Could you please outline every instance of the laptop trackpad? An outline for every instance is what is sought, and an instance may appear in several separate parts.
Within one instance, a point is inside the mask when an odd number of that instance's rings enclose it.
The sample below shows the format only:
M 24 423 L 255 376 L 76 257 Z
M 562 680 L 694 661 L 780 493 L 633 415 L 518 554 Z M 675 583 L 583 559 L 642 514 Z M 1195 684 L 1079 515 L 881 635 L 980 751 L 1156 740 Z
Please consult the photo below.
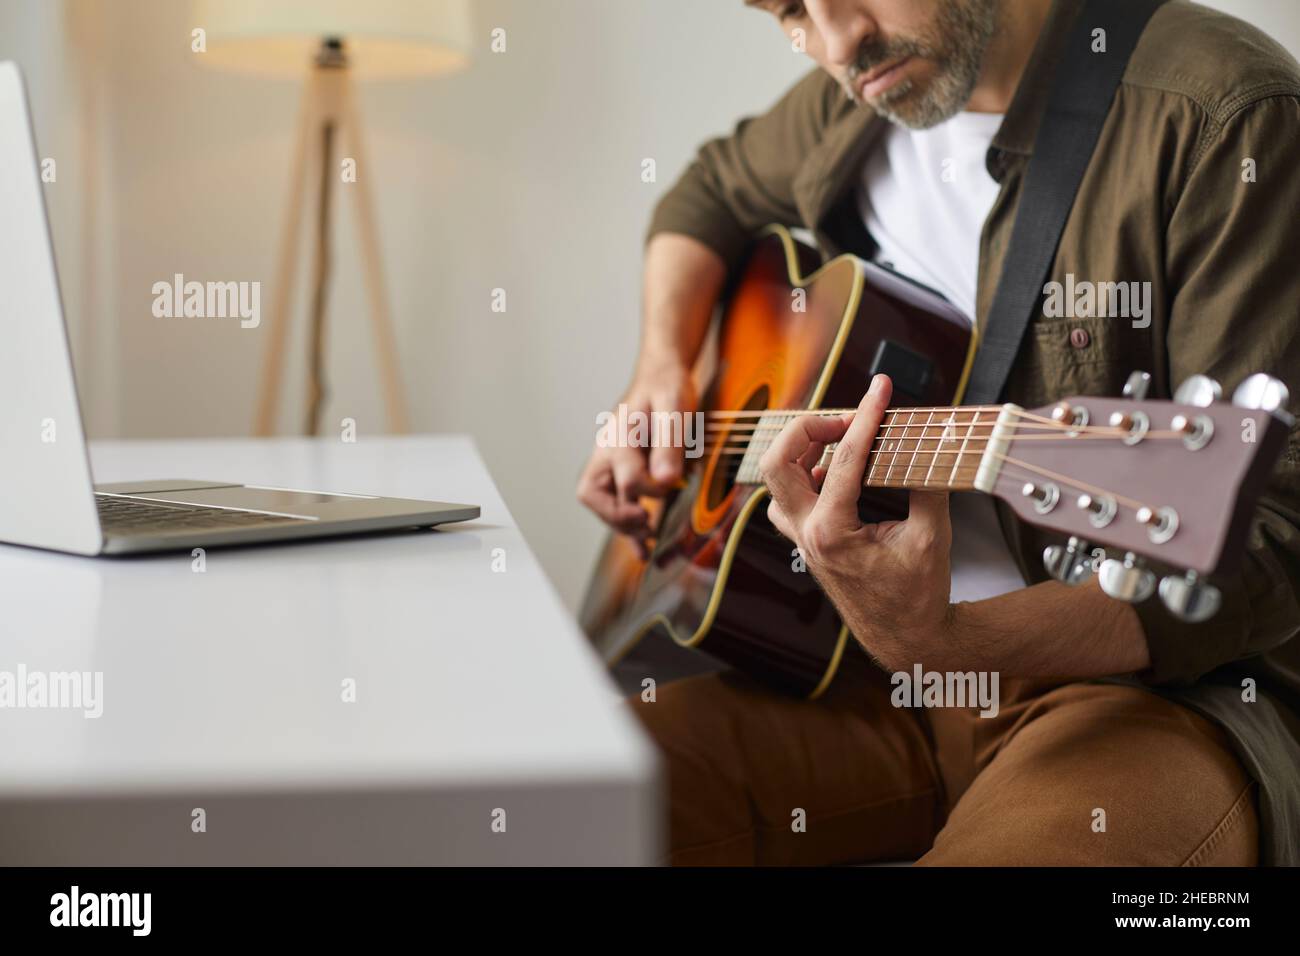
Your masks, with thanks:
M 148 500 L 208 507 L 243 509 L 314 519 L 327 518 L 351 518 L 368 516 L 374 509 L 366 506 L 377 499 L 372 496 L 364 496 L 233 485 L 215 485 L 199 482 L 192 482 L 193 488 L 175 489 L 176 482 L 156 483 L 150 488 L 144 488 L 145 483 L 138 483 L 141 487 L 128 492 L 114 491 Z M 170 485 L 172 490 L 156 490 L 162 485 Z
M 187 491 L 199 489 L 243 487 L 237 484 L 226 482 L 169 479 L 157 479 L 149 481 L 138 481 L 98 484 L 94 485 L 94 492 L 100 493 L 124 495 L 176 491 Z

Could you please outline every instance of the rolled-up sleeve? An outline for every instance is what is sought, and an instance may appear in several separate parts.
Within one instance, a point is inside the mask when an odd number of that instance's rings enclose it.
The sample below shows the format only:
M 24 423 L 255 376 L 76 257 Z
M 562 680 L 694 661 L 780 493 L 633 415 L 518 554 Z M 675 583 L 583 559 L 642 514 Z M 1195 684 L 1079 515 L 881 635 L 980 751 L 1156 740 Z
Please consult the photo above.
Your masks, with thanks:
M 1166 331 L 1172 383 L 1199 371 L 1219 380 L 1228 392 L 1251 373 L 1265 372 L 1286 382 L 1293 398 L 1290 411 L 1296 414 L 1300 385 L 1300 206 L 1300 99 L 1279 94 L 1248 105 L 1203 131 L 1201 148 L 1169 223 L 1167 259 L 1170 287 L 1177 290 Z M 1224 594 L 1222 610 L 1207 622 L 1193 625 L 1174 619 L 1157 600 L 1137 605 L 1152 663 L 1140 677 L 1151 684 L 1187 684 L 1221 665 L 1271 650 L 1289 640 L 1300 628 L 1300 441 L 1292 428 L 1279 463 L 1256 509 L 1246 554 L 1237 571 L 1216 582 Z

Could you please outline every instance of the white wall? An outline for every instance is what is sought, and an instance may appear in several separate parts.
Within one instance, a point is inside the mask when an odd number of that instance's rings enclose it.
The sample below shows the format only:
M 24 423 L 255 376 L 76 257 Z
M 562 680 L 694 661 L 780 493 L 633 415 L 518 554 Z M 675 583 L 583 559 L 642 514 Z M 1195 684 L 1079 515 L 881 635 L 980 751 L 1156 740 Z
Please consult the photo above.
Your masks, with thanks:
M 1300 4 L 1290 0 L 1200 0 L 1204 5 L 1230 13 L 1260 27 L 1281 43 L 1295 56 L 1300 57 Z
M 566 599 L 576 602 L 602 531 L 573 501 L 573 485 L 594 433 L 594 418 L 623 388 L 636 341 L 640 245 L 650 208 L 701 139 L 770 102 L 805 68 L 767 20 L 735 3 L 661 0 L 484 0 L 473 3 L 480 51 L 470 70 L 451 77 L 364 86 L 361 93 L 387 273 L 415 430 L 473 433 L 521 524 Z M 18 59 L 28 71 L 42 153 L 59 155 L 61 179 L 49 194 L 73 333 L 90 328 L 95 336 L 76 335 L 87 415 L 93 436 L 210 436 L 248 433 L 266 331 L 151 317 L 151 285 L 180 271 L 192 278 L 261 281 L 267 312 L 300 90 L 295 84 L 202 70 L 190 50 L 190 5 L 181 0 L 0 0 L 0 55 Z M 363 434 L 384 428 L 373 368 L 351 206 L 345 193 L 337 213 L 329 375 L 335 392 L 325 421 L 355 417 Z M 110 233 L 91 245 L 105 266 L 91 292 L 79 259 L 87 226 L 78 213 L 89 182 L 83 141 L 92 120 L 99 130 L 97 227 Z M 72 21 L 99 20 L 95 62 L 60 23 L 63 9 Z M 285 410 L 300 407 L 301 338 L 290 343 L 295 363 Z M 77 75 L 92 69 L 96 107 L 80 109 Z M 489 30 L 507 29 L 508 53 L 488 52 Z M 640 182 L 642 157 L 658 160 L 659 184 Z M 508 313 L 489 311 L 494 287 L 507 289 Z M 301 329 L 306 300 L 304 259 L 297 317 Z M 296 427 L 297 413 L 282 417 L 283 428 Z
M 640 245 L 650 208 L 703 138 L 728 129 L 741 114 L 762 110 L 807 68 L 766 17 L 728 0 L 475 0 L 478 56 L 469 71 L 451 77 L 363 87 L 362 99 L 387 272 L 416 431 L 464 431 L 474 435 L 518 520 L 564 597 L 576 604 L 602 531 L 572 500 L 573 481 L 592 440 L 595 414 L 625 386 L 638 330 Z M 190 6 L 182 0 L 0 0 L 0 58 L 16 58 L 28 71 L 42 155 L 57 155 L 61 177 L 48 193 L 89 425 L 94 436 L 216 436 L 248 433 L 266 329 L 153 319 L 151 285 L 180 271 L 192 278 L 263 281 L 263 311 L 267 313 L 299 91 L 293 84 L 201 69 L 190 51 Z M 325 419 L 356 418 L 363 434 L 382 430 L 350 205 L 343 203 L 336 223 L 330 366 L 334 395 Z M 1267 0 L 1214 3 L 1248 17 L 1300 50 L 1300 8 Z M 508 53 L 488 53 L 489 30 L 507 29 Z M 642 184 L 639 165 L 646 156 L 658 161 L 659 183 Z M 493 287 L 507 289 L 507 314 L 488 308 Z M 301 380 L 298 360 L 289 392 L 296 405 Z M 302 327 L 305 285 L 296 296 Z

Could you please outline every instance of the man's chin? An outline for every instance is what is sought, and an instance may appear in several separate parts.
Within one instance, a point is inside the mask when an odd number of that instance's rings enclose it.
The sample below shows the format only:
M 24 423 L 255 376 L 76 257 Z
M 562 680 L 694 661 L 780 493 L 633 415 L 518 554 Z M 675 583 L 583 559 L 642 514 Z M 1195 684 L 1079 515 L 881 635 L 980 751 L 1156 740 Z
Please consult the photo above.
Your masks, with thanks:
M 923 129 L 935 125 L 945 117 L 939 117 L 934 107 L 925 100 L 924 91 L 918 89 L 914 81 L 908 79 L 884 96 L 874 99 L 859 102 L 890 122 L 913 129 Z
M 870 108 L 879 115 L 893 123 L 914 130 L 929 129 L 942 123 L 959 113 L 964 106 L 965 100 L 955 103 L 941 103 L 932 87 L 920 84 L 909 78 L 883 96 L 871 101 L 858 100 L 859 104 Z
M 909 63 L 908 75 L 903 76 L 891 87 L 876 97 L 864 98 L 854 84 L 846 81 L 844 85 L 851 99 L 859 106 L 866 107 L 887 118 L 902 120 L 925 110 L 918 110 L 932 86 L 932 78 L 927 64 Z
M 908 109 L 909 102 L 917 100 L 917 82 L 911 78 L 905 78 L 886 93 L 872 99 L 859 101 L 864 105 L 879 112 L 894 112 Z

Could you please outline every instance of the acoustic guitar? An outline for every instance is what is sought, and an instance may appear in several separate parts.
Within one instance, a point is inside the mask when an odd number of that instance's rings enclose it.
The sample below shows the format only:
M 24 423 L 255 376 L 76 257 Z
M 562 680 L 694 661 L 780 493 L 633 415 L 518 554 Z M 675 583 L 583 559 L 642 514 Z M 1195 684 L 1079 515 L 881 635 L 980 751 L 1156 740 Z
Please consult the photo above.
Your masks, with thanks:
M 626 538 L 612 535 L 601 553 L 580 614 L 583 627 L 607 662 L 614 664 L 649 634 L 663 634 L 792 693 L 816 697 L 830 684 L 851 637 L 794 548 L 767 520 L 758 460 L 783 427 L 800 414 L 839 415 L 855 409 L 873 374 L 884 372 L 893 378 L 895 407 L 887 411 L 868 460 L 860 509 L 866 522 L 904 517 L 910 488 L 985 493 L 1005 501 L 1020 519 L 1067 537 L 1043 553 L 1048 574 L 1068 584 L 1080 584 L 1096 572 L 1104 592 L 1120 600 L 1145 601 L 1157 592 L 1171 613 L 1190 621 L 1206 620 L 1218 609 L 1219 593 L 1205 577 L 1230 570 L 1243 550 L 1255 501 L 1280 453 L 1291 423 L 1285 385 L 1262 374 L 1249 377 L 1228 404 L 1219 401 L 1219 385 L 1199 374 L 1181 385 L 1172 402 L 1147 400 L 1148 374 L 1135 372 L 1120 397 L 1076 396 L 1031 410 L 1012 405 L 960 406 L 977 342 L 969 322 L 940 296 L 879 266 L 846 254 L 821 265 L 816 252 L 775 225 L 763 231 L 721 305 L 716 368 L 701 395 L 706 437 L 700 457 L 689 459 L 681 487 L 655 508 L 655 533 L 647 561 Z M 1175 570 L 1159 580 L 1148 564 Z

